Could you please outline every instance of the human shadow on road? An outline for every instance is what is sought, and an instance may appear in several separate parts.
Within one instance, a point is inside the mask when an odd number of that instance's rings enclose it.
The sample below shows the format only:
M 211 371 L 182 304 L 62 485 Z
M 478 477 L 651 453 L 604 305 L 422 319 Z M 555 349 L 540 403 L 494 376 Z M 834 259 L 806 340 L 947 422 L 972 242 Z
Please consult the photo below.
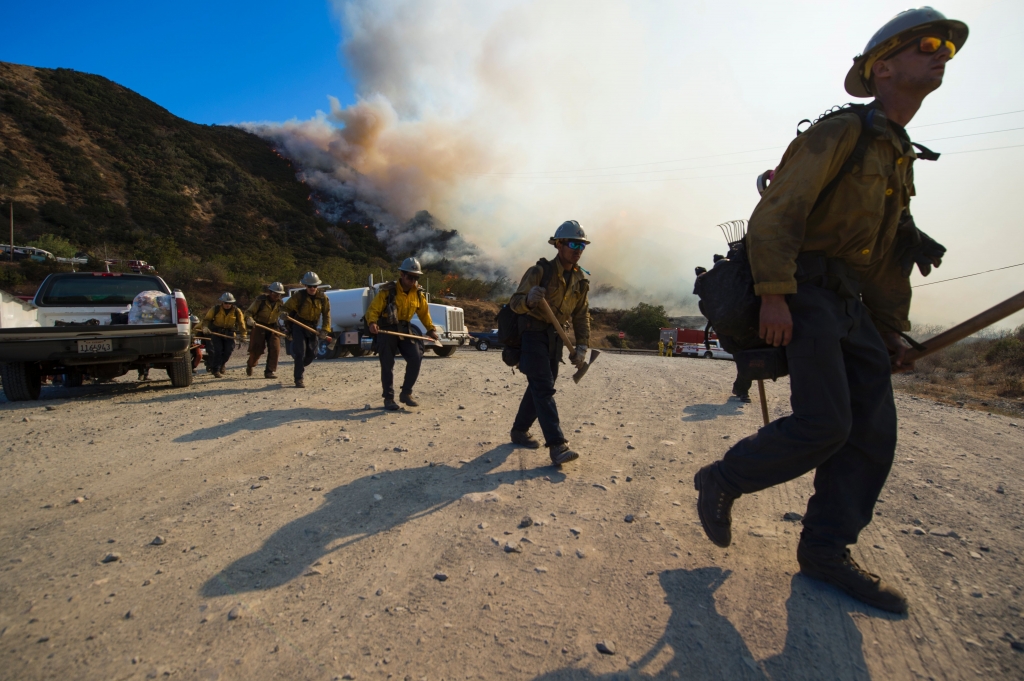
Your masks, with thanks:
M 787 634 L 785 646 L 780 654 L 759 662 L 755 661 L 743 638 L 730 621 L 717 611 L 714 594 L 732 573 L 715 566 L 690 570 L 669 570 L 661 573 L 660 578 L 671 612 L 664 634 L 643 656 L 629 665 L 635 669 L 598 675 L 585 669 L 567 668 L 538 676 L 535 681 L 611 681 L 621 679 L 645 679 L 658 680 L 759 679 L 868 681 L 870 677 L 863 658 L 861 636 L 844 606 L 839 608 L 825 587 L 799 575 L 793 578 L 791 594 L 787 602 Z M 666 650 L 672 657 L 663 663 Z
M 681 420 L 685 422 L 712 420 L 722 416 L 733 416 L 743 414 L 743 403 L 738 401 L 728 400 L 722 404 L 698 404 L 686 406 L 683 411 L 686 415 Z
M 206 582 L 200 590 L 203 595 L 209 597 L 276 588 L 298 577 L 314 563 L 359 541 L 436 512 L 459 500 L 466 494 L 493 491 L 501 484 L 515 480 L 547 477 L 554 485 L 563 482 L 566 476 L 551 466 L 512 471 L 496 471 L 516 448 L 510 444 L 504 444 L 487 451 L 463 466 L 433 465 L 368 474 L 325 493 L 325 503 L 316 510 L 281 527 L 255 552 L 237 559 Z
M 172 441 L 180 443 L 212 440 L 246 431 L 268 430 L 290 423 L 324 421 L 351 421 L 382 417 L 386 413 L 381 409 L 340 409 L 336 410 L 310 407 L 297 407 L 293 409 L 256 411 L 250 412 L 228 423 L 221 423 L 196 430 L 178 437 Z

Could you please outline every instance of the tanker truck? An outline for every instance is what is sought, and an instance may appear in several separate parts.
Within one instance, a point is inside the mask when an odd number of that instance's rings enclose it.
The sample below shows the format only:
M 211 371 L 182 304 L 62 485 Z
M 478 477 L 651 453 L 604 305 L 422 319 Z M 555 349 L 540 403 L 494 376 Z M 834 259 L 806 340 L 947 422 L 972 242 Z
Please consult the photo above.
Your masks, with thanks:
M 330 340 L 321 341 L 318 350 L 318 359 L 328 359 L 352 356 L 361 356 L 370 352 L 372 341 L 365 320 L 365 313 L 382 284 L 374 284 L 371 276 L 366 287 L 334 290 L 327 286 L 322 286 L 331 306 L 331 319 L 332 331 Z M 441 357 L 450 357 L 459 346 L 469 346 L 470 336 L 464 322 L 464 312 L 462 308 L 432 303 L 428 295 L 429 312 L 443 347 L 430 344 L 425 346 Z M 422 335 L 427 332 L 418 315 L 413 317 L 412 323 Z M 300 289 L 291 289 L 290 295 Z

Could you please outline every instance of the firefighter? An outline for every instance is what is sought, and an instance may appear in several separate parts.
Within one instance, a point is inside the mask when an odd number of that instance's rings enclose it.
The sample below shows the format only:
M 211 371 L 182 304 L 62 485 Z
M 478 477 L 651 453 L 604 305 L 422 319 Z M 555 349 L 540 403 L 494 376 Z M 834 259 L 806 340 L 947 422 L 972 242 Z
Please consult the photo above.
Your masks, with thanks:
M 541 259 L 525 273 L 517 290 L 511 297 L 508 306 L 520 316 L 521 350 L 519 368 L 529 381 L 509 436 L 513 443 L 533 449 L 539 448 L 540 444 L 529 432 L 534 422 L 539 421 L 551 461 L 556 466 L 578 459 L 578 453 L 572 450 L 561 429 L 555 399 L 555 382 L 562 357 L 562 340 L 539 306 L 542 299 L 547 301 L 558 322 L 565 326 L 571 319 L 576 344 L 575 348 L 569 349 L 571 362 L 580 367 L 585 361 L 590 336 L 589 283 L 585 271 L 578 266 L 583 251 L 590 242 L 577 221 L 569 220 L 560 225 L 548 242 L 556 248 L 557 256 L 552 260 Z
M 666 344 L 666 357 L 672 357 L 674 353 L 674 344 L 673 339 L 669 338 Z
M 410 257 L 404 260 L 399 268 L 400 275 L 398 280 L 381 286 L 365 314 L 370 333 L 375 335 L 380 364 L 384 404 L 385 409 L 394 411 L 400 408 L 394 399 L 393 372 L 396 354 L 400 353 L 406 361 L 406 370 L 398 400 L 412 408 L 420 405 L 411 394 L 420 371 L 423 352 L 422 341 L 386 334 L 380 331 L 390 331 L 405 334 L 414 334 L 415 330 L 410 323 L 413 316 L 418 316 L 430 338 L 437 340 L 438 336 L 430 316 L 427 298 L 418 281 L 423 274 L 418 259 Z
M 282 306 L 279 318 L 289 327 L 291 338 L 291 352 L 294 362 L 293 376 L 296 388 L 304 388 L 304 369 L 316 358 L 319 340 L 327 338 L 331 330 L 330 304 L 325 294 L 319 287 L 322 282 L 317 274 L 311 271 L 305 273 L 299 282 L 305 287 L 295 292 Z M 316 329 L 319 324 L 319 331 L 311 331 L 287 319 L 290 318 L 311 329 Z
M 927 6 L 899 13 L 874 35 L 847 75 L 846 90 L 855 97 L 875 97 L 870 109 L 842 112 L 812 126 L 793 140 L 751 217 L 746 240 L 756 295 L 761 298 L 759 327 L 766 344 L 785 348 L 790 376 L 792 415 L 776 420 L 735 445 L 719 460 L 695 474 L 700 519 L 708 538 L 723 548 L 731 542 L 731 507 L 735 499 L 815 471 L 814 490 L 804 518 L 796 557 L 804 575 L 832 584 L 865 603 L 900 614 L 908 610 L 905 596 L 891 583 L 859 567 L 848 550 L 869 522 L 893 461 L 897 437 L 897 420 L 890 373 L 913 368 L 904 359 L 907 347 L 898 332 L 909 330 L 910 272 L 916 262 L 923 275 L 940 264 L 944 249 L 915 226 L 907 205 L 914 192 L 912 164 L 917 157 L 905 129 L 927 95 L 941 85 L 946 64 L 964 44 L 969 28 Z
M 232 354 L 235 346 L 235 332 L 239 333 L 244 339 L 246 335 L 246 330 L 244 317 L 240 309 L 235 306 L 236 298 L 229 292 L 225 292 L 218 300 L 219 304 L 208 310 L 204 317 L 202 332 L 210 337 L 209 347 L 210 351 L 206 369 L 217 379 L 225 374 L 225 366 Z
M 273 282 L 267 288 L 267 292 L 256 297 L 245 313 L 247 327 L 252 328 L 246 372 L 247 376 L 251 376 L 265 348 L 267 352 L 267 361 L 264 373 L 265 379 L 275 379 L 280 350 L 280 336 L 255 324 L 259 324 L 271 328 L 277 327 L 282 305 L 281 300 L 286 290 L 280 282 Z
M 665 344 L 664 340 L 659 338 L 658 343 L 658 356 L 661 357 L 665 356 Z

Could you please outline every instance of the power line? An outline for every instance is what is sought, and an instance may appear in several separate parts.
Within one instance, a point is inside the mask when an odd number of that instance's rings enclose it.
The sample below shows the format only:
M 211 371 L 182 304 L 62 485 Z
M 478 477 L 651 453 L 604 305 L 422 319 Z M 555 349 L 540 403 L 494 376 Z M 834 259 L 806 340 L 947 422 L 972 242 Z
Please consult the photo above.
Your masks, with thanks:
M 691 160 L 697 160 L 779 149 L 783 149 L 786 145 L 777 145 L 768 147 L 681 158 L 672 160 L 656 161 L 622 165 L 571 169 L 486 173 L 477 173 L 476 176 L 493 176 L 497 177 L 528 176 L 603 171 L 683 162 Z M 1013 111 L 928 124 L 911 127 L 914 129 L 1007 115 L 1018 113 L 1024 113 L 1024 110 Z M 950 139 L 955 137 L 953 137 L 937 138 L 939 140 Z M 934 140 L 922 140 L 925 142 L 938 141 Z M 1015 128 L 1009 130 L 1018 130 L 1022 128 Z M 993 134 L 991 133 L 975 133 L 979 134 Z M 993 132 L 1006 132 L 1006 130 Z M 971 135 L 956 136 L 956 137 L 969 136 Z
M 976 276 L 987 273 L 1009 269 L 1017 267 L 1024 266 L 1024 263 L 1018 263 L 1018 264 L 997 268 L 975 273 L 927 283 L 916 285 L 911 288 L 918 288 L 946 282 Z
M 1008 115 L 1020 113 L 1024 113 L 1023 109 L 1014 111 L 967 118 L 950 121 L 933 123 L 929 124 L 909 126 L 912 129 L 916 129 L 961 122 Z
M 920 140 L 923 142 L 930 142 L 967 137 L 977 136 L 991 134 L 1013 131 L 1024 130 L 1024 127 L 1017 127 L 1015 128 L 967 134 L 938 138 L 934 138 L 926 140 Z
M 942 155 L 945 156 L 959 154 L 981 152 L 986 151 L 1008 149 L 1024 147 L 1024 143 L 1020 145 L 1012 145 L 988 148 L 948 152 L 943 152 Z

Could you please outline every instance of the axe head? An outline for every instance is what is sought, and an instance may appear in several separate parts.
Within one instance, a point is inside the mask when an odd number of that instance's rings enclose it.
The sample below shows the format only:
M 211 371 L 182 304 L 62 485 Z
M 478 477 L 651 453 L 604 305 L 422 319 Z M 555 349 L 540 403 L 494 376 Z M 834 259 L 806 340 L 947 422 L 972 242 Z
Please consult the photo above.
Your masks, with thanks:
M 600 350 L 592 349 L 589 361 L 581 366 L 579 368 L 573 376 L 573 380 L 577 385 L 600 354 Z

